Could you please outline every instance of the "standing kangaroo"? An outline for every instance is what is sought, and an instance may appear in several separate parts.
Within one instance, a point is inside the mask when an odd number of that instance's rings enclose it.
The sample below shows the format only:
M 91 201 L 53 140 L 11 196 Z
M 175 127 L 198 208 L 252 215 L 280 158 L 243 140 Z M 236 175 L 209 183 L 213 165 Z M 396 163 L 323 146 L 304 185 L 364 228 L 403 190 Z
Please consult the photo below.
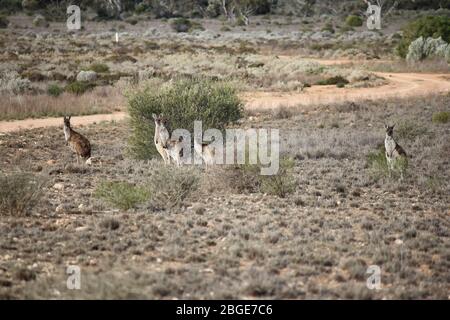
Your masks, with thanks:
M 154 142 L 157 150 L 162 157 L 165 164 L 170 164 L 170 158 L 169 154 L 167 150 L 167 143 L 169 140 L 169 133 L 165 125 L 166 121 L 162 113 L 158 117 L 156 114 L 152 114 L 155 123 L 155 127 Z
M 393 132 L 395 125 L 391 126 L 385 125 L 386 132 L 385 143 L 385 147 L 387 163 L 388 164 L 389 176 L 390 177 L 392 176 L 392 172 L 397 168 L 399 169 L 401 175 L 401 179 L 403 180 L 404 174 L 408 163 L 407 159 L 407 155 L 403 148 L 395 141 L 393 136 Z
M 79 164 L 79 159 L 80 157 L 84 159 L 86 164 L 91 164 L 91 146 L 89 140 L 85 137 L 71 128 L 70 122 L 71 116 L 64 116 L 64 134 L 66 143 L 72 151 L 76 153 L 77 157 L 77 164 Z
M 183 150 L 182 146 L 183 138 L 181 135 L 178 139 L 172 139 L 167 141 L 166 146 L 164 146 L 164 148 L 168 155 L 170 159 L 174 161 L 178 167 L 182 165 L 181 159 L 183 156 Z

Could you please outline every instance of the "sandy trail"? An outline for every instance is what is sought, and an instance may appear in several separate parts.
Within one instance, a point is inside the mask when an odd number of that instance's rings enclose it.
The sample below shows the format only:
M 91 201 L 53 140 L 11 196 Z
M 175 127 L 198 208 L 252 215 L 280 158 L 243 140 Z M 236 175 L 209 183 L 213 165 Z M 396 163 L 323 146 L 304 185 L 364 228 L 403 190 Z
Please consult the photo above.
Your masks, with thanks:
M 450 92 L 450 75 L 446 74 L 400 73 L 391 73 L 373 72 L 376 74 L 387 79 L 389 83 L 380 87 L 366 88 L 338 88 L 335 86 L 314 86 L 302 92 L 295 93 L 289 92 L 266 92 L 260 91 L 243 93 L 241 96 L 249 110 L 260 110 L 276 108 L 281 106 L 286 107 L 303 106 L 332 103 L 349 102 L 355 102 L 365 100 L 370 100 L 383 99 L 395 97 L 400 98 L 425 96 L 429 94 Z M 3 133 L 42 127 L 62 126 L 62 118 L 46 118 L 44 119 L 30 119 L 14 121 L 0 121 L 0 132 Z M 100 122 L 103 121 L 122 120 L 127 116 L 125 112 L 120 112 L 109 114 L 100 114 L 94 115 L 73 117 L 77 126 Z M 349 60 L 321 60 L 309 59 L 326 65 L 343 64 L 350 62 Z
M 58 126 L 63 127 L 63 120 L 61 116 L 57 118 L 29 119 L 22 120 L 8 121 L 0 121 L 0 133 L 4 133 L 22 130 L 25 129 L 30 129 L 48 127 L 56 127 Z M 99 114 L 83 116 L 73 116 L 73 121 L 76 126 L 102 122 L 103 121 L 117 121 L 122 120 L 128 115 L 124 112 L 115 112 L 117 113 L 105 114 Z

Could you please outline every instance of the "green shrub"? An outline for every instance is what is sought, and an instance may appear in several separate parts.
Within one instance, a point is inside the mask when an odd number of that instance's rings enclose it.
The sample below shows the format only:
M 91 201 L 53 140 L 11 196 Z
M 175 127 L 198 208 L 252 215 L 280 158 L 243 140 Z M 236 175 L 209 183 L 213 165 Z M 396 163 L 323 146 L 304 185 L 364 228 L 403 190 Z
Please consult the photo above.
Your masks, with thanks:
M 18 173 L 8 174 L 0 173 L 0 215 L 3 214 L 13 216 L 18 216 L 27 214 L 31 208 L 33 208 L 42 196 L 42 191 L 45 181 L 41 178 L 32 174 L 26 173 Z
M 153 207 L 157 209 L 168 209 L 180 206 L 192 193 L 198 189 L 199 183 L 199 176 L 195 170 L 195 168 L 189 167 L 179 167 L 181 168 L 164 166 L 155 171 L 150 180 L 148 185 L 148 189 L 150 196 L 150 202 Z
M 135 186 L 129 183 L 123 182 L 102 182 L 95 191 L 94 195 L 98 198 L 113 206 L 118 209 L 127 210 L 134 208 L 139 204 L 143 203 L 149 199 L 149 195 L 148 191 L 144 188 Z
M 340 87 L 344 86 L 350 82 L 342 76 L 335 76 L 324 80 L 321 80 L 316 83 L 318 85 L 336 85 Z
M 435 123 L 448 123 L 450 120 L 450 112 L 445 111 L 443 112 L 434 113 L 432 117 L 432 121 Z
M 66 86 L 65 89 L 66 92 L 72 93 L 77 95 L 81 95 L 88 91 L 93 89 L 96 86 L 95 83 L 93 83 L 82 81 L 74 81 Z
M 276 175 L 266 176 L 260 176 L 261 182 L 261 191 L 267 194 L 274 195 L 283 198 L 295 191 L 296 182 L 291 172 L 295 162 L 291 159 L 285 158 L 280 160 L 280 166 L 279 171 Z
M 359 27 L 363 25 L 363 19 L 360 17 L 355 15 L 351 15 L 347 17 L 345 22 L 347 26 L 352 27 Z
M 90 70 L 95 72 L 98 73 L 105 73 L 109 72 L 109 68 L 108 65 L 101 63 L 94 63 L 90 65 L 86 70 Z
M 0 16 L 0 28 L 7 28 L 9 23 L 8 19 L 5 16 L 1 15 Z
M 170 24 L 173 30 L 180 33 L 183 32 L 189 32 L 195 30 L 204 30 L 203 26 L 199 23 L 194 21 L 192 21 L 186 18 L 178 18 L 171 20 Z
M 367 156 L 366 162 L 371 174 L 376 178 L 380 178 L 388 176 L 389 172 L 384 146 L 382 146 L 375 152 L 370 152 Z
M 64 91 L 65 90 L 56 84 L 52 84 L 48 86 L 47 90 L 47 94 L 54 97 L 59 97 L 57 96 L 61 95 Z
M 229 124 L 235 122 L 241 118 L 243 113 L 243 105 L 236 92 L 235 88 L 227 82 L 219 82 L 203 79 L 178 79 L 171 83 L 156 87 L 148 87 L 128 95 L 128 109 L 130 116 L 130 123 L 132 130 L 129 142 L 129 148 L 134 157 L 141 159 L 148 159 L 158 154 L 153 142 L 154 130 L 154 123 L 152 119 L 152 114 L 163 114 L 168 120 L 172 129 L 182 128 L 193 132 L 194 120 L 202 121 L 203 130 L 210 128 L 223 129 Z
M 403 29 L 403 33 L 402 38 L 399 43 L 396 49 L 398 55 L 404 58 L 407 56 L 409 47 L 412 42 L 421 36 L 425 39 L 430 37 L 433 38 L 437 38 L 441 37 L 445 42 L 450 43 L 450 17 L 444 16 L 425 16 L 410 23 Z

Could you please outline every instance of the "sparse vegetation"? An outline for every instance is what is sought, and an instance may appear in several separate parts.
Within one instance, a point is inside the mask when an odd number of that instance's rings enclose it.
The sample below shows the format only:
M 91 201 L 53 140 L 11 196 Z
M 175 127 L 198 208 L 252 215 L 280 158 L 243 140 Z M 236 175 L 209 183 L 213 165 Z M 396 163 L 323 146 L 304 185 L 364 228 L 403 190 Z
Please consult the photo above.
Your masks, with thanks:
M 92 90 L 96 85 L 94 84 L 96 83 L 81 81 L 75 81 L 69 84 L 65 87 L 65 91 L 76 95 L 81 95 L 88 91 Z
M 442 112 L 434 113 L 432 117 L 432 121 L 435 123 L 448 123 L 450 120 L 450 112 L 444 111 Z
M 0 215 L 20 216 L 25 215 L 30 213 L 30 209 L 34 207 L 40 199 L 42 195 L 42 188 L 45 180 L 41 177 L 33 175 L 29 173 L 0 173 Z
M 133 185 L 129 183 L 125 182 L 109 182 L 105 181 L 100 184 L 97 188 L 95 192 L 95 196 L 118 209 L 127 210 L 134 208 L 138 205 L 149 199 L 149 195 L 145 188 Z
M 148 182 L 148 186 L 151 204 L 157 209 L 169 209 L 179 207 L 191 194 L 197 190 L 199 182 L 199 177 L 195 169 L 189 168 L 188 167 L 180 168 L 168 167 L 164 166 L 155 171 Z
M 268 194 L 277 196 L 281 198 L 284 198 L 295 191 L 296 183 L 295 179 L 293 178 L 292 169 L 295 164 L 293 160 L 288 158 L 280 159 L 280 166 L 278 174 L 267 176 L 261 176 L 261 191 Z
M 47 94 L 51 96 L 56 97 L 60 96 L 64 91 L 64 89 L 56 84 L 52 84 L 48 86 L 47 90 Z
M 380 146 L 377 151 L 371 152 L 367 155 L 367 164 L 369 169 L 372 176 L 378 179 L 381 178 L 386 177 L 389 173 L 389 172 L 384 146 Z
M 101 63 L 93 63 L 95 64 L 91 64 L 86 70 L 90 70 L 95 72 L 98 73 L 107 73 L 109 72 L 109 68 L 108 65 Z

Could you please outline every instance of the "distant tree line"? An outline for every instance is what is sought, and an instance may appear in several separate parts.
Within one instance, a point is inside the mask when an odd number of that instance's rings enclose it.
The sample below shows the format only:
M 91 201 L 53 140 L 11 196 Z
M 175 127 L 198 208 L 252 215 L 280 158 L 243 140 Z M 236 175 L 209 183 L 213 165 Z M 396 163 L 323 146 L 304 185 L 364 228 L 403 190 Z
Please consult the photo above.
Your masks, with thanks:
M 280 8 L 284 8 L 291 15 L 308 16 L 318 13 L 347 13 L 364 7 L 368 1 L 374 4 L 381 2 L 385 7 L 409 10 L 420 10 L 446 8 L 450 10 L 450 0 L 344 0 L 340 1 L 330 0 L 0 0 L 0 10 L 4 13 L 11 13 L 20 11 L 45 10 L 64 10 L 68 5 L 73 4 L 79 5 L 82 9 L 90 8 L 98 13 L 99 17 L 112 18 L 117 17 L 121 12 L 138 13 L 149 13 L 159 18 L 182 17 L 216 17 L 221 15 L 230 20 L 242 19 L 246 25 L 250 16 L 272 13 L 278 13 Z

